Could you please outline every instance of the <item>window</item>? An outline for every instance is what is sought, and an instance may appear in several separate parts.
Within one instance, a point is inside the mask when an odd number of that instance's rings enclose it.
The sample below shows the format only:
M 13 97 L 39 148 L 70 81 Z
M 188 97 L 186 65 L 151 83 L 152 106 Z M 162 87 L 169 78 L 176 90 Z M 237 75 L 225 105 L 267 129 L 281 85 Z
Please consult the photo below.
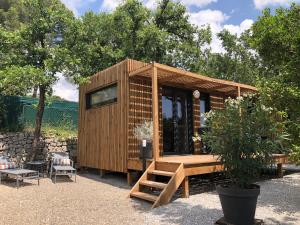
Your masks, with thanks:
M 88 109 L 102 106 L 108 104 L 112 103 L 117 102 L 117 84 L 113 84 L 89 93 L 87 94 L 86 95 L 86 108 Z
M 206 120 L 205 113 L 209 112 L 210 110 L 210 100 L 209 102 L 210 97 L 209 94 L 205 93 L 201 93 L 200 96 L 200 122 L 201 128 L 203 128 L 207 125 L 205 125 Z

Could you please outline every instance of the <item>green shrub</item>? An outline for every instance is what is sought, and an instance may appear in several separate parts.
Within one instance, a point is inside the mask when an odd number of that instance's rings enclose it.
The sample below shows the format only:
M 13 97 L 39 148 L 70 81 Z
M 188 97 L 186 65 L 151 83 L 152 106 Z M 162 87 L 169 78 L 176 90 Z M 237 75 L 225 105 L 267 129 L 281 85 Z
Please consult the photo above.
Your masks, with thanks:
M 295 163 L 296 165 L 300 165 L 300 146 L 296 145 L 293 145 L 292 148 L 289 159 L 290 161 Z
M 271 108 L 265 107 L 255 95 L 247 95 L 249 96 L 240 97 L 236 99 L 226 99 L 225 110 L 212 111 L 207 114 L 207 122 L 208 130 L 203 136 L 204 142 L 211 148 L 214 155 L 218 155 L 225 168 L 225 172 L 231 180 L 233 184 L 243 188 L 249 187 L 259 174 L 261 169 L 272 163 L 272 153 L 284 153 L 284 145 L 288 136 L 285 130 L 285 126 L 283 114 L 276 112 Z

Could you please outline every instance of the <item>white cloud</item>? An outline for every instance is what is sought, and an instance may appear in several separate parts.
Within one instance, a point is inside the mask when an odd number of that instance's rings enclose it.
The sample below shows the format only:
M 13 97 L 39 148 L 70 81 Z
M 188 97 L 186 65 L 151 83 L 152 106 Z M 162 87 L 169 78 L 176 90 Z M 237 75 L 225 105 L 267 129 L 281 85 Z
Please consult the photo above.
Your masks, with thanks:
M 147 8 L 151 9 L 155 9 L 157 6 L 157 0 L 145 0 L 147 1 L 144 0 L 144 3 Z
M 75 101 L 78 102 L 78 91 L 77 86 L 73 84 L 66 80 L 64 76 L 62 74 L 58 74 L 59 81 L 58 79 L 57 83 L 53 86 L 54 95 L 59 96 L 64 99 L 71 101 Z
M 205 10 L 202 10 L 194 13 L 190 13 L 190 22 L 199 26 L 208 24 L 211 26 L 212 30 L 220 30 L 221 28 L 221 26 L 229 17 L 221 11 L 217 10 L 214 10 L 209 9 Z
M 181 0 L 182 3 L 186 6 L 191 6 L 202 7 L 214 2 L 216 2 L 219 0 Z
M 243 32 L 251 27 L 253 23 L 253 20 L 247 19 L 243 21 L 238 25 L 226 24 L 226 22 L 229 18 L 229 16 L 218 10 L 212 10 L 208 9 L 206 10 L 201 10 L 197 12 L 191 13 L 190 14 L 190 22 L 194 24 L 199 26 L 204 25 L 210 25 L 212 33 L 212 37 L 211 48 L 213 52 L 224 52 L 224 49 L 223 49 L 221 40 L 218 39 L 217 34 L 225 28 L 230 32 L 230 33 L 239 35 Z
M 223 26 L 225 30 L 226 28 L 230 33 L 239 35 L 246 30 L 250 29 L 252 25 L 254 22 L 253 20 L 249 19 L 244 19 L 246 20 L 242 21 L 240 25 L 237 25 L 227 24 Z
M 221 42 L 217 37 L 217 33 L 221 31 L 226 20 L 228 20 L 229 16 L 218 10 L 212 10 L 208 9 L 206 10 L 202 10 L 194 13 L 190 13 L 190 22 L 194 24 L 199 26 L 206 25 L 210 25 L 212 33 L 212 40 L 211 47 L 213 52 L 222 52 L 225 50 L 222 48 L 222 44 Z
M 110 11 L 114 10 L 122 1 L 123 0 L 103 0 L 101 7 L 101 10 Z
M 69 9 L 76 15 L 74 16 L 79 16 L 79 11 L 81 8 L 86 6 L 93 2 L 97 1 L 95 0 L 62 0 L 62 1 L 66 6 Z
M 262 9 L 266 7 L 273 6 L 287 6 L 292 2 L 300 2 L 300 0 L 254 0 L 254 4 L 256 8 L 261 10 Z

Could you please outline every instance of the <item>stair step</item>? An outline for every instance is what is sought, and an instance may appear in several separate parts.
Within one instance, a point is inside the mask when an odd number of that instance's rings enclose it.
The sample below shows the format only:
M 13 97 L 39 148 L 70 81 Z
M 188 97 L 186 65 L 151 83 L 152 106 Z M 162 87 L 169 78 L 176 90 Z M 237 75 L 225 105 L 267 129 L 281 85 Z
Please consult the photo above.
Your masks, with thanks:
M 154 202 L 157 200 L 157 196 L 142 192 L 134 192 L 129 195 L 132 197 L 134 197 L 142 199 L 147 201 Z
M 145 186 L 152 187 L 160 189 L 164 189 L 165 188 L 167 184 L 159 182 L 152 181 L 146 180 L 145 181 L 141 181 L 140 184 Z
M 174 175 L 176 173 L 172 172 L 165 171 L 159 170 L 153 170 L 148 172 L 155 175 L 165 176 L 169 176 L 170 177 Z

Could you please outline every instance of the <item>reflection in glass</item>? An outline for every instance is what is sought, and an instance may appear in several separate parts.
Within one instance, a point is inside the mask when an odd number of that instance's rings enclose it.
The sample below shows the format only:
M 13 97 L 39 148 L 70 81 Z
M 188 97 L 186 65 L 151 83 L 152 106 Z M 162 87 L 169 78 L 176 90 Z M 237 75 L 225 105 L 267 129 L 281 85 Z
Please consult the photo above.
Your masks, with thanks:
M 162 96 L 162 102 L 163 122 L 163 137 L 164 151 L 170 152 L 174 151 L 173 139 L 174 135 L 173 120 L 173 101 L 172 97 L 168 96 Z
M 112 85 L 102 88 L 101 89 L 87 94 L 86 98 L 87 102 L 87 108 L 90 108 L 99 106 L 111 103 L 117 101 L 117 85 L 115 84 L 113 85 Z
M 189 127 L 192 128 L 192 124 L 189 126 L 188 123 L 188 117 L 192 118 L 192 108 L 188 112 L 188 107 L 192 107 L 192 94 L 190 92 L 175 88 L 163 88 L 162 104 L 163 124 L 163 148 L 164 154 L 186 154 L 191 153 L 193 149 L 189 143 L 191 138 L 190 137 Z

